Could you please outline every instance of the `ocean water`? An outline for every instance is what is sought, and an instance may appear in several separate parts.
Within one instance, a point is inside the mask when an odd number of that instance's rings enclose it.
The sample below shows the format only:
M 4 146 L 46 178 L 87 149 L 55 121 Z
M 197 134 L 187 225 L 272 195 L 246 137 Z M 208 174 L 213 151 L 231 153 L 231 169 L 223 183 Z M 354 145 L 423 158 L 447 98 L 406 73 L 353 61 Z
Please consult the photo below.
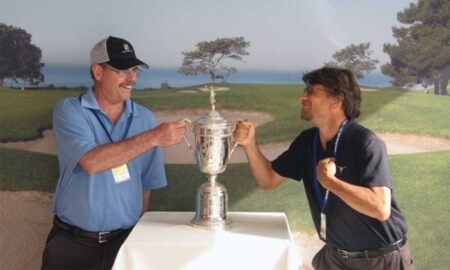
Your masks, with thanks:
M 62 64 L 46 64 L 42 70 L 45 80 L 38 86 L 71 87 L 88 87 L 92 86 L 92 82 L 88 65 Z M 181 87 L 193 85 L 205 84 L 210 82 L 209 77 L 203 74 L 192 76 L 186 76 L 178 73 L 176 67 L 152 67 L 148 70 L 144 70 L 140 75 L 136 87 L 137 89 L 148 88 L 160 88 L 163 83 L 173 87 Z M 254 70 L 238 69 L 237 73 L 233 74 L 228 78 L 227 82 L 234 83 L 278 84 L 301 84 L 302 72 L 293 70 Z M 364 79 L 358 81 L 360 85 L 378 87 L 385 87 L 390 85 L 390 78 L 378 73 L 372 73 L 366 75 Z M 28 87 L 28 84 L 20 81 L 17 83 L 10 80 L 5 80 L 4 86 L 9 87 Z

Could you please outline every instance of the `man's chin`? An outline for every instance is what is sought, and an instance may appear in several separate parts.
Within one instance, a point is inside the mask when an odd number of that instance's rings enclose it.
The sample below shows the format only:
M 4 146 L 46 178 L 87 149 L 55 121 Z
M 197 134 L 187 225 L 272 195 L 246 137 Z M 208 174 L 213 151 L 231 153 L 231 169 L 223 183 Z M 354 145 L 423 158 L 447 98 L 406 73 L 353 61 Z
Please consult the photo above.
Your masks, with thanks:
M 306 121 L 310 121 L 311 119 L 310 115 L 307 114 L 302 111 L 301 110 L 300 117 L 300 118 Z
M 123 87 L 120 95 L 123 100 L 127 100 L 127 99 L 131 98 L 132 90 L 133 89 L 125 89 Z

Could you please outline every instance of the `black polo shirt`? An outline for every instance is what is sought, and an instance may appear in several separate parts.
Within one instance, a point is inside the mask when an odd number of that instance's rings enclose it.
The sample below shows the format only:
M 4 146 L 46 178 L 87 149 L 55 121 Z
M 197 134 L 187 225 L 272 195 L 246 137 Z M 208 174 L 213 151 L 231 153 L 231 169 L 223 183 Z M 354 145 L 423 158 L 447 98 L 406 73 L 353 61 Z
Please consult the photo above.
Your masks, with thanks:
M 327 244 L 342 249 L 350 251 L 355 251 L 376 249 L 390 244 L 404 237 L 407 231 L 407 225 L 392 193 L 391 214 L 388 220 L 382 222 L 358 212 L 349 206 L 337 196 L 330 192 L 328 203 L 324 211 L 327 217 Z M 350 119 L 341 136 L 337 151 L 336 165 L 344 169 L 337 169 L 336 177 L 353 185 L 368 187 L 384 186 L 392 189 L 392 185 L 385 143 L 369 130 Z M 313 172 L 318 164 L 313 164 L 313 142 L 316 133 L 318 138 L 318 128 L 312 128 L 302 132 L 292 143 L 288 149 L 272 162 L 272 168 L 281 176 L 299 181 L 303 181 L 315 227 L 318 232 L 320 228 L 320 206 L 315 194 L 313 183 Z M 331 141 L 327 142 L 326 151 L 322 149 L 319 142 L 316 143 L 317 162 L 326 157 L 332 157 L 336 140 L 336 135 Z M 319 184 L 322 201 L 326 191 Z

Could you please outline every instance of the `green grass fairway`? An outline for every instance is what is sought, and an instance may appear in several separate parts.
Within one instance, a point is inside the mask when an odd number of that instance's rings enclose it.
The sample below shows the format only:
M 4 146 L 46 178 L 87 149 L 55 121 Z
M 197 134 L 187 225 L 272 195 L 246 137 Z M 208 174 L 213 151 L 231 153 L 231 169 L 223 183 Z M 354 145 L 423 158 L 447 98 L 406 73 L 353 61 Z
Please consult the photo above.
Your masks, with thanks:
M 420 92 L 409 92 L 399 89 L 384 89 L 373 92 L 363 92 L 362 116 L 358 119 L 360 123 L 378 132 L 392 132 L 422 134 L 426 134 L 439 137 L 450 138 L 450 128 L 448 124 L 448 108 L 450 104 L 450 98 L 446 96 L 427 95 Z M 242 84 L 224 84 L 223 87 L 229 87 L 230 91 L 216 92 L 216 109 L 257 110 L 272 113 L 277 120 L 261 126 L 258 130 L 258 142 L 263 143 L 291 140 L 303 129 L 310 126 L 307 122 L 299 121 L 299 105 L 298 96 L 303 90 L 303 85 L 264 85 Z M 81 91 L 56 90 L 24 91 L 0 89 L 0 141 L 22 140 L 39 137 L 39 130 L 51 127 L 51 116 L 53 108 L 57 101 L 66 96 L 78 96 Z M 182 88 L 175 90 L 136 91 L 133 95 L 134 100 L 154 110 L 182 109 L 193 108 L 209 108 L 208 93 L 202 92 L 191 94 L 181 93 Z M 196 85 L 188 89 L 197 89 Z

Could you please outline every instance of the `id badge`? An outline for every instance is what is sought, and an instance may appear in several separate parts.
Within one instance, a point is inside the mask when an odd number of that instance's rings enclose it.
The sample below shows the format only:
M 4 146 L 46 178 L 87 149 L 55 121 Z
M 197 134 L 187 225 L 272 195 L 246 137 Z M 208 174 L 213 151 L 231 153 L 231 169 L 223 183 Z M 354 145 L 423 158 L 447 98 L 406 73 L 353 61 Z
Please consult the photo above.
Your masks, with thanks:
M 112 169 L 112 173 L 116 184 L 121 183 L 125 181 L 130 180 L 130 177 L 127 165 L 126 163 L 113 168 Z
M 321 212 L 320 225 L 320 238 L 324 240 L 325 242 L 326 238 L 326 216 L 324 212 Z

